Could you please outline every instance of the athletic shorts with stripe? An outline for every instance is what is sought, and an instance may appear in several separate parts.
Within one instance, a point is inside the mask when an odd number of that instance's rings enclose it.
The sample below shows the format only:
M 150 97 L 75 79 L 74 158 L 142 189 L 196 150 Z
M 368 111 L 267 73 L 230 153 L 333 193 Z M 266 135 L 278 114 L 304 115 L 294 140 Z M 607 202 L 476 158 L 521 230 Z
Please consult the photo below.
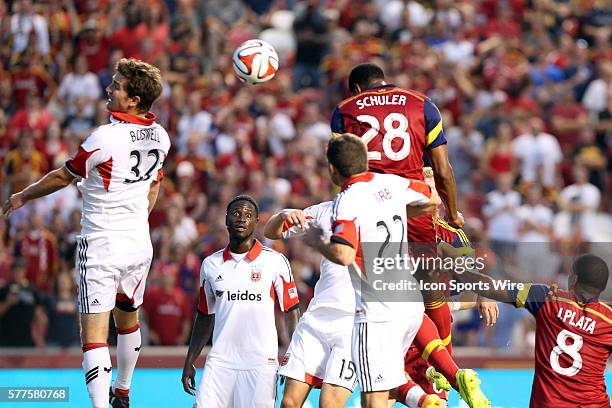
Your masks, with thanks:
M 354 314 L 349 314 L 345 312 L 330 308 L 321 307 L 303 315 L 293 335 L 288 349 L 280 363 L 279 374 L 311 385 L 316 388 L 320 388 L 323 382 L 345 388 L 351 391 L 355 388 L 357 374 L 355 366 L 351 359 L 351 339 L 354 322 Z
M 76 264 L 77 278 L 78 304 L 80 313 L 98 313 L 110 311 L 116 306 L 124 311 L 134 311 L 142 304 L 146 280 L 152 259 L 153 251 L 149 233 L 146 229 L 145 231 L 128 231 L 124 233 L 79 235 L 77 239 Z
M 406 383 L 404 368 L 404 356 L 412 343 L 421 324 L 423 316 L 419 317 L 409 317 L 383 322 L 359 322 L 354 324 L 352 340 L 352 356 L 357 368 L 358 381 L 363 392 L 369 392 L 390 390 Z
M 197 390 L 194 408 L 272 408 L 276 407 L 277 389 L 277 366 L 264 366 L 253 369 L 233 369 L 220 364 L 208 358 L 205 365 L 201 382 Z

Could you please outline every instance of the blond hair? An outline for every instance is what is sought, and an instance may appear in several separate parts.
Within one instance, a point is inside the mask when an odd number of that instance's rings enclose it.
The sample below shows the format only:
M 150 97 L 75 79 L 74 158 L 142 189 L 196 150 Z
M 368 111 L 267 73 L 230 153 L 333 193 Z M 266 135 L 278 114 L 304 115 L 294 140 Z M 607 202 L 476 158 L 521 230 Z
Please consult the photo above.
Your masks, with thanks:
M 141 99 L 136 109 L 140 112 L 144 112 L 149 110 L 154 102 L 161 94 L 163 89 L 163 85 L 160 70 L 156 67 L 140 60 L 131 58 L 122 58 L 117 63 L 115 68 L 118 73 L 125 77 L 124 88 L 128 96 L 132 98 L 137 96 Z

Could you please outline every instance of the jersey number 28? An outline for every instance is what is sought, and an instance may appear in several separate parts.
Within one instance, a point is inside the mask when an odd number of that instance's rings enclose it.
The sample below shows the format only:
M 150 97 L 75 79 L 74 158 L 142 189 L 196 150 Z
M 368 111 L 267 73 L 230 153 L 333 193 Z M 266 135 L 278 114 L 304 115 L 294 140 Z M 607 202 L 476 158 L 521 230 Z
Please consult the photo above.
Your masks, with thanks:
M 581 336 L 564 329 L 557 335 L 557 344 L 551 352 L 550 357 L 551 366 L 556 373 L 570 377 L 575 375 L 582 369 L 582 357 L 579 352 L 583 345 L 583 339 Z M 561 354 L 565 354 L 572 358 L 572 366 L 565 368 L 560 365 L 559 358 Z M 573 342 L 568 345 L 566 341 L 570 338 Z
M 387 115 L 383 122 L 383 128 L 384 132 L 383 136 L 382 147 L 385 156 L 394 161 L 399 161 L 404 159 L 409 155 L 411 146 L 410 140 L 410 136 L 408 132 L 408 120 L 404 114 L 393 112 Z M 360 115 L 355 118 L 359 121 L 370 125 L 370 129 L 365 132 L 362 136 L 363 141 L 367 146 L 381 131 L 380 123 L 376 117 L 369 115 Z M 368 151 L 368 160 L 382 160 L 382 153 L 378 151 Z M 396 138 L 401 138 L 403 142 L 402 147 L 397 151 L 394 150 L 392 144 Z

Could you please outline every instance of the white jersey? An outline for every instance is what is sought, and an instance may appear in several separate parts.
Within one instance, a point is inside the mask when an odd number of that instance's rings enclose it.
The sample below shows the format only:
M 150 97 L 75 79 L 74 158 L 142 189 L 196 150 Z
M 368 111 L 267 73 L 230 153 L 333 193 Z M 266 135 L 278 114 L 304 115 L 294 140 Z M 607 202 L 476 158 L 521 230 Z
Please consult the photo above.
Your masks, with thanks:
M 197 310 L 205 315 L 215 314 L 215 320 L 212 348 L 207 357 L 207 364 L 211 363 L 235 369 L 252 369 L 268 365 L 277 365 L 278 341 L 275 320 L 274 307 L 277 300 L 282 311 L 287 312 L 299 305 L 298 294 L 288 260 L 281 254 L 263 246 L 258 240 L 246 255 L 241 257 L 231 253 L 228 247 L 218 251 L 204 259 L 200 273 L 200 296 Z
M 320 265 L 320 277 L 314 289 L 314 296 L 308 307 L 308 311 L 311 312 L 321 307 L 336 309 L 353 315 L 355 311 L 355 304 L 354 295 L 349 274 L 347 267 L 334 263 L 323 256 Z M 303 210 L 305 216 L 308 221 L 309 225 L 314 225 L 322 229 L 326 238 L 329 239 L 332 234 L 332 202 L 329 201 L 311 206 Z M 303 232 L 299 226 L 283 225 L 283 238 L 286 238 L 302 234 Z
M 67 161 L 65 165 L 66 169 L 75 176 L 81 178 L 78 187 L 83 197 L 83 207 L 81 223 L 83 235 L 98 232 L 148 230 L 148 195 L 152 181 L 161 179 L 163 162 L 170 148 L 170 141 L 168 135 L 162 126 L 154 122 L 156 116 L 149 112 L 144 118 L 123 113 L 111 112 L 110 123 L 99 127 L 84 141 L 75 157 Z
M 356 322 L 381 322 L 414 316 L 422 316 L 424 309 L 417 286 L 408 287 L 398 290 L 383 287 L 383 283 L 392 282 L 388 270 L 374 272 L 373 267 L 376 257 L 388 261 L 391 255 L 375 255 L 382 253 L 387 254 L 386 249 L 394 248 L 394 255 L 404 256 L 406 249 L 401 243 L 407 243 L 407 224 L 406 205 L 422 205 L 428 203 L 431 195 L 431 190 L 425 183 L 389 174 L 377 174 L 369 172 L 351 178 L 334 198 L 332 213 L 332 242 L 349 245 L 357 250 L 356 259 L 349 267 L 356 300 Z M 400 264 L 402 271 L 402 278 L 417 284 L 412 275 L 412 266 L 410 262 Z

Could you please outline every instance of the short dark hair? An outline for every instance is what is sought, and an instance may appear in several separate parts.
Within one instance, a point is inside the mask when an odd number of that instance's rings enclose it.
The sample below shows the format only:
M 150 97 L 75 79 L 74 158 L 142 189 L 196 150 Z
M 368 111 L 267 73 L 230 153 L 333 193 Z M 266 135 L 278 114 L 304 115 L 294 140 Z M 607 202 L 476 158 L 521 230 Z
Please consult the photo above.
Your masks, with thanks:
M 577 284 L 586 289 L 592 289 L 598 292 L 605 290 L 607 284 L 609 273 L 608 267 L 605 261 L 600 257 L 590 254 L 585 254 L 577 257 L 573 263 L 572 269 L 577 278 Z
M 233 198 L 228 204 L 226 208 L 226 212 L 229 213 L 229 208 L 230 210 L 231 205 L 239 201 L 245 201 L 250 203 L 254 208 L 257 216 L 259 215 L 259 207 L 255 199 L 249 195 L 243 194 L 242 194 Z
M 368 170 L 367 153 L 367 149 L 361 138 L 349 133 L 345 133 L 340 136 L 330 139 L 327 148 L 327 159 L 343 177 L 350 177 Z
M 363 89 L 368 89 L 373 82 L 384 80 L 384 73 L 381 67 L 375 64 L 369 63 L 365 63 L 356 66 L 352 69 L 349 75 L 348 82 L 349 90 L 354 93 L 357 93 L 356 85 L 358 84 Z
M 116 71 L 126 78 L 124 89 L 128 96 L 132 98 L 136 96 L 140 97 L 140 101 L 137 106 L 138 112 L 144 112 L 149 110 L 156 99 L 161 95 L 163 88 L 163 84 L 160 71 L 157 67 L 136 59 L 121 58 L 116 64 Z

